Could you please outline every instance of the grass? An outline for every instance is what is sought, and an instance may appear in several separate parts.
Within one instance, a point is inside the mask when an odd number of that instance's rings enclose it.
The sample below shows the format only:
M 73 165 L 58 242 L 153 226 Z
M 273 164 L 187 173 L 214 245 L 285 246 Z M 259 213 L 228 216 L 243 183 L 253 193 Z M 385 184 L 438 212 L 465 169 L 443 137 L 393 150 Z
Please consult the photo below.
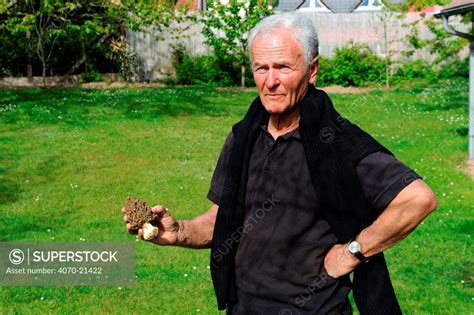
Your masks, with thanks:
M 135 195 L 154 204 L 165 204 L 177 218 L 191 218 L 208 209 L 210 202 L 205 198 L 212 173 L 223 142 L 232 125 L 242 117 L 256 93 L 193 87 L 91 90 L 73 88 L 42 90 L 38 89 L 0 90 L 0 241 L 71 242 L 121 241 L 134 240 L 124 229 L 119 210 L 127 195 Z M 348 118 L 369 132 L 396 154 L 398 158 L 417 171 L 433 189 L 439 198 L 439 208 L 406 239 L 386 252 L 395 289 L 405 313 L 472 314 L 473 281 L 472 242 L 474 200 L 473 181 L 463 174 L 467 148 L 467 81 L 430 85 L 413 83 L 409 87 L 386 91 L 377 90 L 363 94 L 335 94 L 331 96 L 337 108 Z M 136 242 L 136 265 L 137 285 L 127 287 L 0 287 L 0 313 L 111 313 L 208 314 L 217 313 L 209 269 L 209 251 L 153 246 L 144 242 Z

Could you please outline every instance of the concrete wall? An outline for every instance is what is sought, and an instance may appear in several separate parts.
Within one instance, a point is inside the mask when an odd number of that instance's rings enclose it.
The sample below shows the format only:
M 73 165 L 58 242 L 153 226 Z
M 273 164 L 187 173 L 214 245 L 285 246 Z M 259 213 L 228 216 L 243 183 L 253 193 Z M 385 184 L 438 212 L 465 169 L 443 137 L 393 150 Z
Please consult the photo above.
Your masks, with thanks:
M 394 16 L 382 22 L 380 12 L 365 12 L 345 14 L 322 13 L 316 12 L 305 12 L 314 22 L 318 33 L 320 45 L 320 55 L 325 56 L 331 56 L 336 48 L 340 47 L 351 40 L 362 43 L 367 43 L 374 52 L 381 56 L 385 56 L 384 24 L 387 25 L 388 41 L 393 61 L 401 60 L 405 58 L 400 52 L 409 49 L 404 39 L 409 29 L 403 25 L 420 18 L 419 13 L 409 13 L 403 21 Z M 141 79 L 153 79 L 173 74 L 172 61 L 172 46 L 182 42 L 191 55 L 211 54 L 211 50 L 203 43 L 205 38 L 201 35 L 201 25 L 194 25 L 188 30 L 178 34 L 148 34 L 127 32 L 130 48 L 137 53 L 141 62 Z M 427 50 L 417 52 L 412 58 L 433 59 Z M 419 34 L 423 39 L 431 34 L 420 23 Z M 159 41 L 154 38 L 159 35 L 166 39 Z

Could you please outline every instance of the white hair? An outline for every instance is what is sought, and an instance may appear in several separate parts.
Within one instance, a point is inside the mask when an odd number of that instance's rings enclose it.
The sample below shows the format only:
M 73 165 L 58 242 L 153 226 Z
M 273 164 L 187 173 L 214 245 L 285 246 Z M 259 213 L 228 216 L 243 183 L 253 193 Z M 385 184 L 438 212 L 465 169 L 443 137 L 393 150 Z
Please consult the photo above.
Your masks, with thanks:
M 291 30 L 296 41 L 300 44 L 305 62 L 306 64 L 311 65 L 313 58 L 319 55 L 318 43 L 318 39 L 316 31 L 312 21 L 304 14 L 292 11 L 294 12 L 281 13 L 269 16 L 260 21 L 252 30 L 248 38 L 248 48 L 251 62 L 253 63 L 253 54 L 252 56 L 253 43 L 257 35 L 269 35 L 279 28 L 285 28 Z

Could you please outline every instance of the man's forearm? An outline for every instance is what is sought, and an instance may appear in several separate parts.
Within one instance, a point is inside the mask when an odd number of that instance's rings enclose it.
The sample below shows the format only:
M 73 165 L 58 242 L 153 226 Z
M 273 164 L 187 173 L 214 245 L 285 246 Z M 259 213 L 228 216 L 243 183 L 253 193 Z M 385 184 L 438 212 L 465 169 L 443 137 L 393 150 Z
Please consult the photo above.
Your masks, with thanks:
M 359 233 L 357 240 L 361 245 L 361 253 L 365 256 L 369 258 L 395 244 L 405 237 L 437 206 L 436 199 L 430 188 L 422 180 L 417 180 L 402 190 L 376 220 L 369 226 Z M 347 244 L 336 244 L 331 249 L 326 256 L 324 260 L 324 264 L 329 275 L 337 278 L 354 270 L 360 263 L 358 259 L 353 255 L 349 253 Z
M 218 205 L 213 205 L 207 212 L 200 216 L 199 216 L 192 220 L 181 220 L 177 221 L 179 226 L 177 238 L 176 246 L 192 248 L 209 248 L 211 244 L 212 240 L 215 221 L 217 215 Z
M 404 238 L 415 229 L 418 224 L 432 211 L 437 207 L 436 199 L 430 188 L 421 180 L 417 180 L 411 184 L 399 194 L 374 222 L 357 236 L 357 241 L 362 245 L 362 254 L 367 257 L 372 256 L 394 245 Z

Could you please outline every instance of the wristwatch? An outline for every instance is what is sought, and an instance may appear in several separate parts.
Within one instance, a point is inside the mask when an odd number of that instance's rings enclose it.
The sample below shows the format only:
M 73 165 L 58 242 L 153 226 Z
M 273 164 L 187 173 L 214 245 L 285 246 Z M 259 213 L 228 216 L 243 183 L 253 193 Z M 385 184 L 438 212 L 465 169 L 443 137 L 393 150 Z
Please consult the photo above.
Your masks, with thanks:
M 356 242 L 355 238 L 350 241 L 349 240 L 349 244 L 347 248 L 349 252 L 350 253 L 356 257 L 360 262 L 366 262 L 370 259 L 366 257 L 361 253 L 361 245 L 357 240 Z

